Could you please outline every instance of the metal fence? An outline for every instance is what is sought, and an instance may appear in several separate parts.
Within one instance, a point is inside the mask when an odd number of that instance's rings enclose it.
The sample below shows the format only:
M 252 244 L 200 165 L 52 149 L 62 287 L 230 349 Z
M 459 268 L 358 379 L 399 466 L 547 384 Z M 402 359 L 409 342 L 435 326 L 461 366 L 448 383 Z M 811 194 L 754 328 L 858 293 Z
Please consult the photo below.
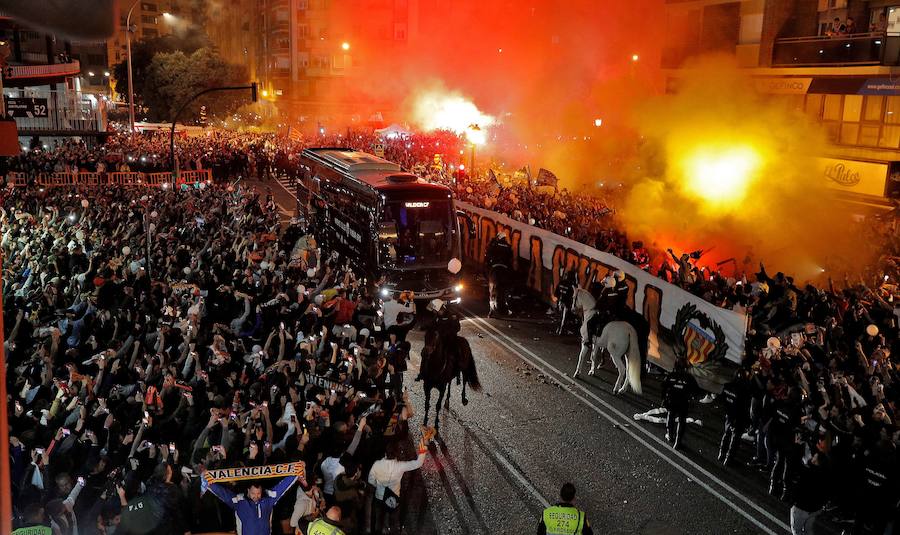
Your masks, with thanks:
M 4 181 L 8 187 L 26 187 L 30 186 L 43 188 L 62 187 L 136 186 L 169 188 L 173 183 L 177 186 L 187 185 L 212 184 L 212 175 L 210 170 L 187 170 L 179 172 L 177 178 L 173 182 L 173 173 L 169 172 L 146 173 L 130 172 L 112 172 L 108 173 L 86 172 L 73 173 L 67 172 L 32 174 L 21 172 L 10 172 L 5 176 Z

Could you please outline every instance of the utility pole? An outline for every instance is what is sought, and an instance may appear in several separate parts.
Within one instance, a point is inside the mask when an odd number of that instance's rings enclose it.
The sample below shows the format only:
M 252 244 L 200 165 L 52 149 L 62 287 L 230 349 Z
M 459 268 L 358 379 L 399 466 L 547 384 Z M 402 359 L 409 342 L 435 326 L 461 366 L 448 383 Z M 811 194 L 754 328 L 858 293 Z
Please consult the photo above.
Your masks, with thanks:
M 2 282 L 3 264 L 3 253 L 0 249 L 0 534 L 12 533 L 11 475 L 9 441 L 7 390 L 3 316 L 3 286 Z M 9 42 L 4 41 L 0 43 L 0 64 L 3 68 L 3 73 L 0 77 L 0 118 L 6 118 L 5 101 L 2 95 L 2 79 L 5 74 L 6 60 L 10 53 Z
M 134 102 L 131 45 L 130 34 L 131 36 L 131 16 L 134 8 L 141 0 L 135 0 L 128 12 L 126 19 L 126 26 L 125 30 L 126 34 L 127 75 L 128 87 L 129 126 L 132 133 L 134 132 L 135 128 Z

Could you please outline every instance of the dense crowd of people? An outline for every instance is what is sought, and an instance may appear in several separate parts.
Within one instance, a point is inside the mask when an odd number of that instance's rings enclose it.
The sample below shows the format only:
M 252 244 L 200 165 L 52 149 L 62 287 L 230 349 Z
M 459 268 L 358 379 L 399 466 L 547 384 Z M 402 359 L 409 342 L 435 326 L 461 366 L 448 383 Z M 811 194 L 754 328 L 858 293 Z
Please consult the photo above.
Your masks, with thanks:
M 385 506 L 385 488 L 399 494 L 399 467 L 414 469 L 422 459 L 402 462 L 411 411 L 400 386 L 409 348 L 400 334 L 375 330 L 378 304 L 339 257 L 315 255 L 303 227 L 277 228 L 272 204 L 243 191 L 217 186 L 180 193 L 138 190 L 93 191 L 88 199 L 78 191 L 10 191 L 3 200 L 5 324 L 10 331 L 5 348 L 14 380 L 13 467 L 19 523 L 49 522 L 60 533 L 130 533 L 129 522 L 158 523 L 159 532 L 229 530 L 235 519 L 215 497 L 231 498 L 230 492 L 214 484 L 207 493 L 202 473 L 215 467 L 304 461 L 307 475 L 275 493 L 286 497 L 271 504 L 276 531 L 317 519 L 341 523 L 348 532 L 396 523 L 396 513 Z M 727 421 L 719 456 L 726 464 L 747 463 L 768 473 L 771 492 L 791 502 L 798 534 L 826 509 L 854 526 L 853 533 L 879 533 L 897 520 L 900 377 L 891 356 L 898 353 L 898 228 L 895 212 L 886 216 L 870 238 L 885 245 L 873 279 L 819 287 L 797 284 L 789 275 L 768 273 L 762 264 L 737 278 L 698 268 L 696 253 L 650 251 L 614 226 L 605 202 L 563 191 L 498 180 L 487 173 L 463 173 L 433 159 L 436 152 L 457 153 L 464 145 L 451 133 L 386 139 L 350 133 L 315 139 L 315 144 L 368 147 L 383 141 L 387 158 L 455 188 L 459 198 L 612 252 L 720 306 L 746 312 L 751 318 L 746 362 L 721 395 Z M 179 161 L 192 168 L 212 168 L 219 180 L 294 172 L 294 160 L 306 143 L 256 134 L 215 133 L 178 140 Z M 71 143 L 50 150 L 35 146 L 11 165 L 33 174 L 76 168 L 90 171 L 167 169 L 167 136 L 114 136 L 102 147 Z M 148 502 L 152 520 L 129 516 L 128 505 Z M 386 305 L 387 317 L 407 308 Z M 397 463 L 376 471 L 375 462 Z
M 313 533 L 312 524 L 328 533 L 398 532 L 402 473 L 421 466 L 424 448 L 412 453 L 409 420 L 413 412 L 402 382 L 410 347 L 395 317 L 408 306 L 382 309 L 343 258 L 317 249 L 306 228 L 296 225 L 280 228 L 273 205 L 256 193 L 226 186 L 211 186 L 183 192 L 122 188 L 88 192 L 70 188 L 7 190 L 1 201 L 5 350 L 9 373 L 11 453 L 15 526 L 48 526 L 54 535 L 179 533 L 232 531 L 237 523 L 244 534 L 283 533 Z M 209 472 L 222 467 L 254 467 L 301 462 L 303 467 L 264 490 L 256 479 L 250 486 L 210 481 Z
M 615 217 L 615 207 L 604 197 L 545 186 L 534 186 L 530 173 L 495 174 L 487 169 L 461 169 L 454 162 L 465 157 L 467 145 L 464 140 L 451 132 L 443 131 L 386 137 L 370 132 L 347 132 L 293 139 L 272 134 L 216 131 L 194 136 L 179 136 L 174 144 L 180 169 L 210 169 L 217 180 L 251 176 L 264 178 L 297 172 L 296 164 L 300 151 L 308 146 L 347 146 L 371 152 L 378 143 L 384 148 L 385 157 L 429 180 L 451 186 L 459 199 L 592 246 L 626 260 L 719 306 L 742 309 L 747 306 L 747 287 L 736 284 L 744 276 L 752 277 L 752 264 L 718 267 L 699 261 L 703 251 L 671 252 L 650 247 L 642 241 L 631 239 Z M 10 163 L 10 169 L 25 171 L 30 175 L 63 171 L 165 171 L 170 169 L 168 133 L 147 133 L 139 135 L 116 134 L 103 145 L 89 147 L 81 141 L 46 148 L 37 142 Z M 868 219 L 857 226 L 868 242 L 877 244 L 882 255 L 867 273 L 897 281 L 900 274 L 900 219 L 896 210 L 878 220 Z

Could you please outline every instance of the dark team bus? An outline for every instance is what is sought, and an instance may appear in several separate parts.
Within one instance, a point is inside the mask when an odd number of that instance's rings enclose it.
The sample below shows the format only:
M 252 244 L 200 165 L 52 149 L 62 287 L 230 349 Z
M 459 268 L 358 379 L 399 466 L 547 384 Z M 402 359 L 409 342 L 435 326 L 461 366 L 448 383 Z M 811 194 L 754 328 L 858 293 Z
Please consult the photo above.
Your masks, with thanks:
M 299 203 L 305 204 L 315 228 L 316 238 L 326 250 L 336 250 L 365 272 L 369 282 L 377 285 L 383 296 L 402 291 L 412 291 L 417 299 L 439 298 L 452 301 L 459 298 L 462 287 L 460 282 L 461 254 L 458 215 L 450 189 L 444 186 L 428 183 L 413 174 L 402 171 L 399 165 L 367 153 L 343 148 L 311 148 L 303 151 L 299 163 L 300 171 L 295 189 Z M 469 224 L 470 231 L 474 230 L 465 214 L 459 213 Z

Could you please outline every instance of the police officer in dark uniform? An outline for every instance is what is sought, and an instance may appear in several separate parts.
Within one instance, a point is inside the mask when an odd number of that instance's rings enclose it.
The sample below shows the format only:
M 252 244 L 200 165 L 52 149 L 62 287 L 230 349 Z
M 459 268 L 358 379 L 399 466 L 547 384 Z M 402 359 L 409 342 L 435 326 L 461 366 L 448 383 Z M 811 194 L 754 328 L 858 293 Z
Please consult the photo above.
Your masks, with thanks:
M 727 466 L 732 463 L 742 435 L 748 426 L 750 402 L 751 398 L 750 391 L 748 373 L 746 369 L 742 368 L 735 373 L 734 379 L 725 385 L 720 397 L 723 401 L 725 412 L 725 420 L 724 431 L 721 439 L 718 460 Z
M 676 357 L 673 371 L 668 374 L 662 385 L 663 407 L 667 409 L 666 440 L 676 449 L 680 447 L 686 424 L 690 400 L 699 389 L 695 379 L 687 370 L 687 360 L 683 357 Z
M 787 498 L 789 494 L 788 484 L 791 484 L 798 449 L 797 434 L 797 427 L 800 422 L 801 409 L 800 400 L 800 391 L 795 387 L 791 387 L 786 396 L 776 396 L 772 408 L 772 415 L 769 424 L 768 435 L 775 450 L 776 456 L 770 476 L 769 494 L 776 495 L 780 492 L 782 498 Z
M 883 438 L 871 447 L 863 459 L 861 465 L 862 488 L 860 492 L 853 533 L 867 533 L 878 534 L 885 533 L 886 526 L 895 513 L 898 496 L 897 455 L 895 446 L 889 439 Z
M 555 290 L 555 294 L 561 313 L 560 323 L 556 333 L 558 335 L 562 335 L 566 330 L 566 325 L 569 311 L 573 305 L 574 294 L 577 283 L 577 276 L 575 271 L 570 269 L 563 276 Z
M 507 313 L 506 295 L 508 288 L 508 280 L 511 275 L 511 271 L 513 260 L 513 251 L 504 232 L 500 232 L 490 241 L 486 251 L 485 262 L 489 275 L 490 316 Z

